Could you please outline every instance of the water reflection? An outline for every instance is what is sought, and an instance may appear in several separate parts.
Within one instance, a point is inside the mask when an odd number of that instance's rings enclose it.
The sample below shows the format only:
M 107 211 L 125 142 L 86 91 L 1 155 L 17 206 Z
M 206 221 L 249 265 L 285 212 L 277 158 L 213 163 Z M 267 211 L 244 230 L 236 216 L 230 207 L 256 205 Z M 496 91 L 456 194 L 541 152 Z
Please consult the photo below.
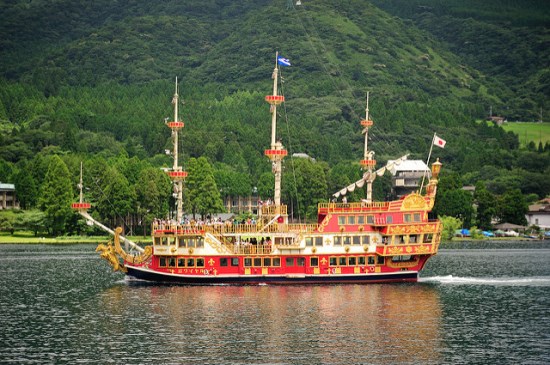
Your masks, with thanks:
M 168 362 L 184 359 L 209 363 L 253 362 L 264 363 L 346 363 L 375 362 L 380 364 L 411 363 L 433 364 L 442 362 L 440 353 L 441 325 L 441 306 L 437 288 L 430 285 L 380 285 L 290 286 L 199 287 L 134 285 L 122 284 L 113 286 L 102 293 L 99 307 L 103 309 L 104 329 L 123 338 L 126 345 L 131 347 L 130 339 L 146 348 L 155 348 L 157 360 Z

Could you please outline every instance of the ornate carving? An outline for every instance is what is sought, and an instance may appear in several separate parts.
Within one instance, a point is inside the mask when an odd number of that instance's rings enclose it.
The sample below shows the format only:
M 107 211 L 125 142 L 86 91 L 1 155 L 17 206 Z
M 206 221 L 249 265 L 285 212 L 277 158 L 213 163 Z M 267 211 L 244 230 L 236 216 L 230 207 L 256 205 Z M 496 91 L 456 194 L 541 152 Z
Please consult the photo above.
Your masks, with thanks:
M 324 232 L 325 227 L 327 226 L 332 216 L 331 214 L 327 214 L 327 215 L 320 224 L 318 228 L 319 233 L 320 232 Z
M 430 245 L 422 245 L 417 247 L 416 248 L 416 253 L 421 254 L 431 253 L 431 249 Z
M 408 195 L 403 201 L 401 206 L 401 210 L 424 210 L 428 209 L 428 205 L 426 203 L 425 199 L 421 195 L 415 193 Z
M 392 247 L 388 247 L 386 252 L 392 255 L 402 254 L 403 252 L 402 247 L 394 246 Z
M 114 271 L 118 271 L 127 272 L 126 268 L 120 263 L 117 255 L 115 251 L 115 247 L 112 244 L 110 240 L 107 245 L 103 244 L 99 244 L 96 249 L 96 252 L 100 252 L 100 257 L 104 259 L 112 266 Z

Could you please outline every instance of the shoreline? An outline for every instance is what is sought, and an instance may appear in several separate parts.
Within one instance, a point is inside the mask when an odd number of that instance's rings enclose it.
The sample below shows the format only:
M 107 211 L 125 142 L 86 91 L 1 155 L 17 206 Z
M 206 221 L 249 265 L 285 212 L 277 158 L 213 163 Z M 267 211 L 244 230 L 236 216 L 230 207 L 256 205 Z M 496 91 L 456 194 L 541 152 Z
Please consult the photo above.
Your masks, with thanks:
M 16 233 L 13 235 L 2 233 L 0 236 L 0 244 L 56 244 L 60 245 L 69 244 L 93 244 L 106 243 L 112 239 L 112 236 L 107 235 L 105 236 L 65 236 L 51 237 L 35 236 L 31 234 L 21 233 Z M 128 236 L 127 238 L 138 244 L 152 244 L 152 237 L 135 236 Z

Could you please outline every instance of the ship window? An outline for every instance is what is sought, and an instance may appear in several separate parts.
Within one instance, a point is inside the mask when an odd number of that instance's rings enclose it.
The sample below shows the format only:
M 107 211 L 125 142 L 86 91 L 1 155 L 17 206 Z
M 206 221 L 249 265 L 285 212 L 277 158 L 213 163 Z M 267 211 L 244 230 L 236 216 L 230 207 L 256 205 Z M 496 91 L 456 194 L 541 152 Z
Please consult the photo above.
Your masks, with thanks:
M 380 265 L 384 264 L 385 261 L 384 256 L 378 256 L 377 259 L 378 257 L 377 263 Z
M 166 257 L 159 257 L 159 266 L 162 267 L 166 267 L 167 262 L 166 261 Z
M 336 266 L 337 264 L 337 258 L 335 257 L 330 257 L 329 260 L 329 265 L 332 266 Z
M 361 236 L 353 236 L 352 241 L 354 245 L 360 245 L 361 243 Z
M 169 259 L 168 266 L 171 267 L 176 267 L 176 258 L 172 257 L 170 258 Z
M 220 266 L 224 267 L 228 266 L 228 258 L 220 258 Z
M 386 223 L 389 224 L 393 223 L 393 216 L 388 215 L 387 217 L 386 215 Z
M 348 260 L 348 265 L 353 266 L 355 266 L 357 263 L 357 257 L 349 257 Z
M 310 266 L 313 267 L 318 267 L 319 265 L 319 258 L 317 257 L 310 257 Z
M 313 246 L 313 238 L 311 237 L 306 237 L 305 240 L 306 246 Z
M 372 215 L 368 215 L 367 218 L 367 223 L 370 224 L 374 224 L 374 216 Z
M 362 239 L 362 243 L 366 245 L 369 245 L 370 243 L 370 236 L 363 236 Z
M 197 245 L 198 249 L 200 247 L 204 247 L 204 238 L 202 237 L 197 237 Z
M 262 265 L 262 259 L 258 257 L 253 259 L 253 266 L 254 266 L 258 267 Z
M 347 258 L 345 257 L 339 257 L 339 258 L 338 262 L 339 266 L 346 266 L 347 264 Z
M 244 258 L 244 265 L 245 267 L 249 267 L 252 266 L 252 259 L 250 258 Z
M 197 258 L 196 261 L 196 266 L 199 267 L 204 267 L 204 258 Z
M 344 242 L 343 242 L 345 245 L 349 245 L 351 242 L 351 238 L 350 236 L 347 236 L 343 237 L 343 239 Z
M 173 237 L 170 241 L 169 239 L 170 245 L 176 245 L 177 241 L 177 237 Z
M 433 234 L 431 233 L 427 233 L 429 234 L 424 234 L 423 242 L 425 243 L 429 243 L 432 242 L 433 236 Z
M 323 246 L 323 237 L 315 237 L 315 246 Z
M 368 256 L 368 265 L 373 265 L 375 264 L 375 260 L 374 256 Z
M 338 224 L 341 225 L 345 225 L 346 223 L 346 217 L 344 216 L 339 216 L 338 219 Z
M 154 244 L 156 245 L 160 245 L 161 243 L 161 237 L 154 237 Z
M 417 243 L 419 240 L 419 235 L 411 235 L 409 238 L 409 243 Z
M 185 248 L 185 239 L 182 237 L 178 237 L 178 243 L 179 247 Z
M 281 265 L 280 259 L 279 257 L 275 257 L 274 259 L 273 257 L 273 266 L 278 267 L 282 266 Z
M 414 213 L 414 222 L 419 222 L 421 221 L 421 217 L 420 213 Z
M 192 248 L 196 247 L 195 246 L 195 239 L 193 238 L 189 238 L 188 240 L 187 247 Z
M 365 217 L 363 216 L 358 216 L 357 219 L 357 224 L 364 224 L 365 222 Z
M 334 245 L 341 245 L 342 243 L 342 237 L 338 236 L 337 236 L 335 237 L 334 238 Z
M 271 258 L 266 258 L 268 257 L 264 258 L 263 259 L 263 266 L 269 267 L 270 265 L 271 267 Z
M 346 223 L 351 224 L 355 224 L 355 216 L 348 216 L 348 222 Z
M 290 257 L 288 257 L 285 259 L 285 263 L 287 267 L 291 267 L 294 266 L 294 258 Z
M 239 266 L 239 259 L 237 258 L 231 258 L 231 266 L 235 267 Z
M 305 267 L 305 258 L 303 257 L 299 257 L 295 260 L 297 261 L 297 266 L 303 267 L 304 265 Z
M 187 261 L 187 267 L 194 267 L 195 265 L 195 259 L 193 258 L 188 258 Z
M 404 214 L 404 222 L 407 223 L 411 222 L 411 214 Z
M 177 266 L 180 267 L 185 267 L 185 259 L 183 258 L 178 258 Z
M 366 260 L 365 257 L 366 256 L 359 256 L 358 259 L 358 265 L 365 265 Z
M 167 245 L 168 239 L 167 237 L 162 237 L 161 245 Z
M 392 259 L 393 262 L 403 262 L 412 261 L 412 256 L 410 255 L 401 255 L 397 256 L 393 256 Z

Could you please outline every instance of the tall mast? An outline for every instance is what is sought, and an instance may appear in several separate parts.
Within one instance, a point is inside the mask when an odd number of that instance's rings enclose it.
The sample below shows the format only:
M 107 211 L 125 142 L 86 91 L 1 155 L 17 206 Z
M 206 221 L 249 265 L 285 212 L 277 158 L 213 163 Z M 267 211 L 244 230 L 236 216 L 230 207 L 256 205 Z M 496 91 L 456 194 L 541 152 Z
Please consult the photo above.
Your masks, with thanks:
M 282 166 L 282 160 L 288 153 L 284 148 L 281 141 L 276 141 L 276 130 L 277 106 L 284 102 L 284 95 L 277 95 L 278 65 L 278 52 L 276 52 L 275 62 L 275 66 L 272 77 L 274 81 L 273 86 L 273 94 L 265 96 L 265 100 L 271 105 L 270 110 L 272 117 L 271 148 L 263 152 L 272 162 L 272 169 L 275 178 L 274 195 L 274 204 L 279 207 L 281 203 L 281 188 Z
M 172 170 L 167 172 L 169 176 L 172 180 L 174 185 L 174 193 L 176 197 L 176 219 L 179 224 L 182 220 L 183 216 L 183 181 L 187 176 L 187 172 L 182 170 L 182 168 L 178 162 L 178 131 L 184 127 L 184 123 L 179 120 L 178 109 L 179 99 L 177 78 L 176 76 L 175 87 L 175 93 L 171 102 L 174 104 L 174 120 L 165 124 L 172 130 L 172 135 L 173 147 L 172 154 L 174 161 Z
M 369 92 L 367 92 L 366 99 L 365 119 L 361 120 L 360 124 L 364 127 L 363 132 L 365 134 L 364 149 L 364 153 L 363 160 L 359 161 L 365 171 L 364 175 L 366 183 L 366 201 L 370 203 L 372 200 L 372 184 L 375 178 L 375 173 L 374 175 L 373 170 L 376 164 L 376 160 L 373 159 L 374 151 L 368 151 L 368 135 L 369 127 L 372 127 L 373 121 L 369 117 Z

